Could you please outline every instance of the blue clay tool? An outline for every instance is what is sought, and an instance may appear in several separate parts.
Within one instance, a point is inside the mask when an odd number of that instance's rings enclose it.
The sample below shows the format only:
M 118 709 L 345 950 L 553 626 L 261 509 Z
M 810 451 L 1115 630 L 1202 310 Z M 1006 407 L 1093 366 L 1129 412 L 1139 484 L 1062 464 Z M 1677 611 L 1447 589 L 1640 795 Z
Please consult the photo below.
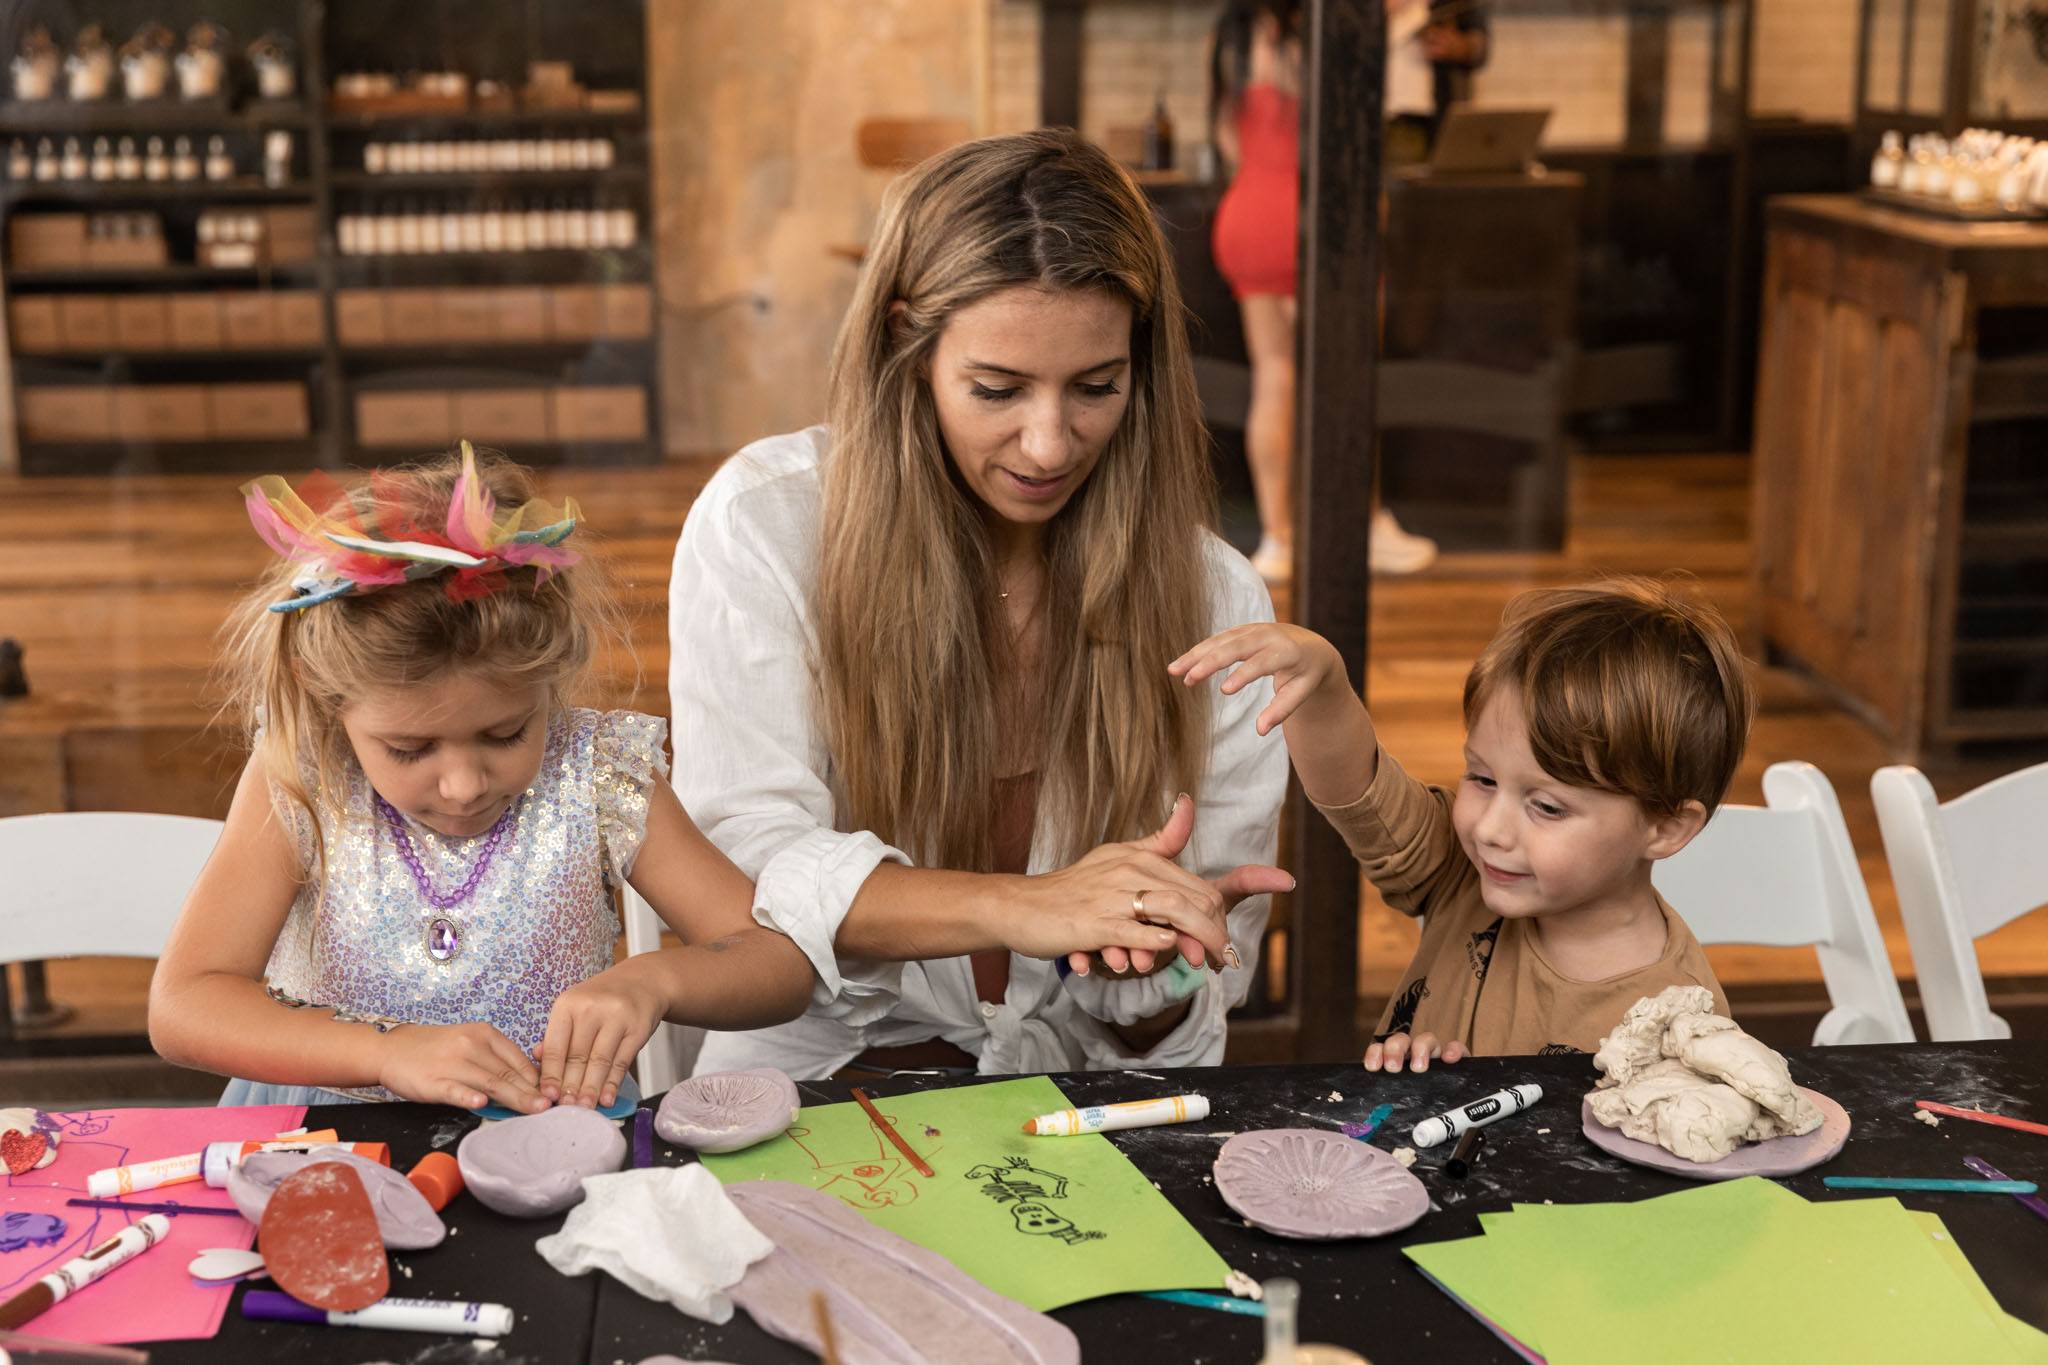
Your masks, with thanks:
M 596 1111 L 607 1118 L 618 1119 L 628 1116 L 637 1108 L 638 1099 L 628 1099 L 623 1094 L 611 1104 L 599 1107 Z M 500 1120 L 528 1116 L 520 1112 L 495 1104 L 471 1111 L 479 1117 L 488 1120 Z
M 2038 1185 L 2033 1181 L 1940 1179 L 1934 1178 L 1883 1178 L 1830 1176 L 1823 1179 L 1827 1188 L 1842 1189 L 1891 1190 L 2027 1195 L 2037 1193 Z
M 1262 1317 L 1267 1314 L 1263 1303 L 1219 1294 L 1184 1290 L 1147 1291 L 1140 1296 L 1230 1313 Z
M 1385 1120 L 1391 1115 L 1393 1108 L 1392 1103 L 1382 1103 L 1374 1108 L 1363 1123 L 1348 1123 L 1341 1126 L 1341 1131 L 1347 1136 L 1362 1140 L 1369 1140 Z

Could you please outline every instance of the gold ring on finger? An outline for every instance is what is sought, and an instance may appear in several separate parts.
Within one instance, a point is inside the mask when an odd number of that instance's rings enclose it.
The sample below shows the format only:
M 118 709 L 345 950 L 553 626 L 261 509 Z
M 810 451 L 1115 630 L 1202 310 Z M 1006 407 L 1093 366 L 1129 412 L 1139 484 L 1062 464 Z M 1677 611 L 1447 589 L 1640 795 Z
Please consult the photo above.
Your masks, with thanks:
M 1143 916 L 1145 912 L 1144 899 L 1147 891 L 1140 890 L 1133 894 L 1132 905 L 1134 915 Z

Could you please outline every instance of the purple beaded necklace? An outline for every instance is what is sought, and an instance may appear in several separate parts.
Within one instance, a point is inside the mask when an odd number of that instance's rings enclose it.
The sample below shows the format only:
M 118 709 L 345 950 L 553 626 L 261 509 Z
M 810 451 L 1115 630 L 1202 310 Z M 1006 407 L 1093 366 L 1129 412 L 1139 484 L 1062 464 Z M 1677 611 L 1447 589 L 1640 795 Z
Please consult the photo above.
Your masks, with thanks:
M 377 811 L 392 831 L 399 856 L 406 865 L 422 897 L 436 910 L 448 911 L 468 900 L 488 871 L 519 803 L 514 801 L 489 831 L 482 851 L 461 884 L 449 893 L 436 892 L 410 837 L 400 813 L 379 794 L 372 793 Z M 444 964 L 455 957 L 461 947 L 462 927 L 458 920 L 445 915 L 435 917 L 426 928 L 425 949 L 434 961 Z

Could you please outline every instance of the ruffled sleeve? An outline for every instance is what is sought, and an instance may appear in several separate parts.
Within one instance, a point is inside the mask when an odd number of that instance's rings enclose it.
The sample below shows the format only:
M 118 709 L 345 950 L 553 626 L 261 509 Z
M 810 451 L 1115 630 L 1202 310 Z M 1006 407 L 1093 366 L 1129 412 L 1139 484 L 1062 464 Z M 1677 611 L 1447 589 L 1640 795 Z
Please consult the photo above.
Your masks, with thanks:
M 669 724 L 663 719 L 631 711 L 611 711 L 599 717 L 592 738 L 592 772 L 599 839 L 608 881 L 615 887 L 626 883 L 645 837 L 651 789 L 656 778 L 666 778 L 670 768 L 664 748 Z

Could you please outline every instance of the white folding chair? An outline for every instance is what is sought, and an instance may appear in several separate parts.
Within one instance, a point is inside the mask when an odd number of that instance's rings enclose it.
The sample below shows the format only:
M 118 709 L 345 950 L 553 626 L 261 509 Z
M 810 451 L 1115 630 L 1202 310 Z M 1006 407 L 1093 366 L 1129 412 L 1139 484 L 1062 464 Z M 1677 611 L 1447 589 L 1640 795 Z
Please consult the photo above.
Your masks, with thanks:
M 704 1029 L 662 1022 L 641 1050 L 634 1070 L 644 1096 L 652 1097 L 663 1093 L 687 1076 L 703 1043 Z M 629 956 L 660 949 L 664 925 L 647 901 L 628 884 L 623 891 L 624 929 Z
M 1873 775 L 1871 789 L 1932 1041 L 2011 1038 L 2009 1023 L 1990 1010 L 1973 941 L 2048 903 L 2048 762 L 2010 773 L 1943 804 L 1918 768 L 1902 765 L 1883 768 Z
M 1652 880 L 1702 942 L 1815 947 L 1832 1006 L 1813 1034 L 1815 1045 L 1914 1041 L 1911 1025 L 1833 788 L 1821 770 L 1803 761 L 1772 764 L 1764 776 L 1765 807 L 1723 806 L 1695 839 L 1677 855 L 1656 864 Z
M 0 963 L 79 956 L 159 957 L 185 897 L 217 843 L 224 824 L 218 820 L 163 814 L 116 812 L 66 812 L 0 818 Z

